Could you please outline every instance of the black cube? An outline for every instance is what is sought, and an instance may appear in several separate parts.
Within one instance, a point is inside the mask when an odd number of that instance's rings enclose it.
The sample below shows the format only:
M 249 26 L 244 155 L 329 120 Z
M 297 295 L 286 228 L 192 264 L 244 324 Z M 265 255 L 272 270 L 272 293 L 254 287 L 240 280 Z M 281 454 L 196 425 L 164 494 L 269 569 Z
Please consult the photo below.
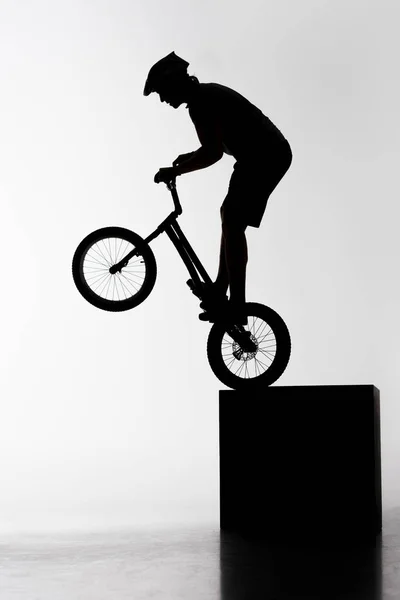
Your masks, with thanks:
M 334 385 L 330 386 L 272 386 L 249 392 L 230 390 L 220 391 L 219 406 L 220 496 L 220 526 L 222 530 L 240 532 L 251 537 L 259 537 L 275 543 L 328 543 L 373 542 L 382 529 L 381 457 L 380 436 L 380 392 L 374 385 Z

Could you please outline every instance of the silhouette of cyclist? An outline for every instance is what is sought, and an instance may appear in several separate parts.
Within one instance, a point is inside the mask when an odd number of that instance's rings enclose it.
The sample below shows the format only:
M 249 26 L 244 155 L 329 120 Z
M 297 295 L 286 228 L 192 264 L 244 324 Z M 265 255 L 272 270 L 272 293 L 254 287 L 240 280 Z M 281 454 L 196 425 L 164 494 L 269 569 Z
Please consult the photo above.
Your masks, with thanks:
M 222 232 L 218 273 L 212 288 L 221 302 L 216 302 L 214 310 L 199 314 L 200 320 L 214 322 L 222 317 L 232 319 L 237 323 L 247 323 L 245 312 L 245 285 L 248 256 L 245 232 L 247 226 L 259 227 L 270 195 L 291 165 L 292 153 L 288 142 L 276 126 L 255 106 L 233 89 L 216 83 L 200 83 L 197 78 L 187 74 L 188 62 L 171 52 L 151 67 L 144 89 L 144 96 L 157 91 L 161 100 L 176 109 L 185 101 L 196 130 L 201 146 L 195 151 L 179 155 L 173 162 L 173 167 L 160 168 L 154 179 L 155 183 L 172 181 L 175 177 L 212 165 L 221 159 L 224 153 L 231 155 L 236 159 L 227 194 L 221 207 Z M 225 302 L 228 286 L 230 290 L 229 302 Z

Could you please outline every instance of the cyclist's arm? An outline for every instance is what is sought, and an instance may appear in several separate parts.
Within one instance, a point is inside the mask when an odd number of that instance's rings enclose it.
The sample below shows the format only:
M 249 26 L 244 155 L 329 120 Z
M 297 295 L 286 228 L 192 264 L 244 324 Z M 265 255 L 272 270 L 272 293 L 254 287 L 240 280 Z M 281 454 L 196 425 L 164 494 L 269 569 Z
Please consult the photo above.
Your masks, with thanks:
M 190 158 L 176 167 L 177 175 L 208 167 L 220 160 L 224 153 L 222 141 L 222 130 L 220 122 L 217 115 L 211 111 L 203 112 L 203 117 L 195 116 L 191 111 L 190 115 L 195 126 L 201 146 Z
M 223 154 L 224 153 L 211 148 L 205 146 L 201 146 L 198 150 L 195 151 L 189 159 L 183 162 L 174 168 L 177 175 L 182 175 L 182 174 L 201 169 L 210 166 L 220 160 Z

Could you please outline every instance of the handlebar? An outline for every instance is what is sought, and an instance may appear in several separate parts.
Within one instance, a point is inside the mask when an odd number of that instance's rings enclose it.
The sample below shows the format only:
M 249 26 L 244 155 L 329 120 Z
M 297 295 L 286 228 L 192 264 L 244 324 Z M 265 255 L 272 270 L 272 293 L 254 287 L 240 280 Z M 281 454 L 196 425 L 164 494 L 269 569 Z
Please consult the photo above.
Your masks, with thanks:
M 173 178 L 172 180 L 166 183 L 167 186 L 171 193 L 173 199 L 175 210 L 176 211 L 174 211 L 177 216 L 181 214 L 182 214 L 182 209 L 176 189 L 176 178 Z

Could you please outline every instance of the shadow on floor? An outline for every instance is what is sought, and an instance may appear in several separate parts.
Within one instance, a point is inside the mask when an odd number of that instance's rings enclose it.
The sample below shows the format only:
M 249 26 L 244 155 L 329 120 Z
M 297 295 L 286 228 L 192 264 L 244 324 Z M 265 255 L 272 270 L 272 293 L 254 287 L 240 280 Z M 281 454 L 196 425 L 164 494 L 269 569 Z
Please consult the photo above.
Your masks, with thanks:
M 384 516 L 383 534 L 370 545 L 348 545 L 344 537 L 341 543 L 331 547 L 327 546 L 302 547 L 300 541 L 295 547 L 286 545 L 283 539 L 280 545 L 268 546 L 261 539 L 255 540 L 236 533 L 221 532 L 220 557 L 221 589 L 221 600 L 257 600 L 262 598 L 274 600 L 298 599 L 341 600 L 386 600 L 386 598 L 400 598 L 400 508 L 387 510 Z

